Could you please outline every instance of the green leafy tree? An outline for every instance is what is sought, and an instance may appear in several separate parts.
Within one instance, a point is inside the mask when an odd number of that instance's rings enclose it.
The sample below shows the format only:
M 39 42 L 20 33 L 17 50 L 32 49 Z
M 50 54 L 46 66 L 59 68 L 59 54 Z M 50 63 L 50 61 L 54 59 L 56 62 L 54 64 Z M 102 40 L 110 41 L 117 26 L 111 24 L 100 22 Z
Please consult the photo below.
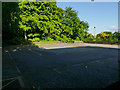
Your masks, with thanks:
M 22 41 L 23 37 L 24 37 L 25 40 L 36 41 L 44 40 L 51 41 L 55 40 L 58 41 L 63 41 L 67 42 L 71 40 L 84 40 L 85 36 L 85 34 L 88 30 L 89 25 L 88 24 L 87 22 L 81 21 L 80 20 L 77 15 L 77 12 L 70 7 L 66 8 L 66 10 L 60 9 L 62 8 L 57 7 L 56 2 L 24 2 L 24 0 L 20 0 L 23 2 L 15 3 L 3 3 L 3 10 L 4 8 L 3 15 L 3 30 L 4 28 L 3 34 L 4 32 L 3 38 L 6 38 L 3 40 L 10 40 L 14 42 L 17 41 Z M 28 1 L 32 1 L 31 0 L 28 0 Z M 35 1 L 36 0 L 32 0 L 33 1 Z M 11 36 L 8 35 L 11 34 Z M 15 40 L 14 38 L 15 36 Z
M 39 38 L 43 40 L 54 40 L 52 39 L 56 40 L 58 39 L 59 41 L 58 35 L 59 37 L 62 30 L 61 28 L 62 26 L 61 21 L 62 23 L 62 15 L 63 10 L 61 8 L 57 7 L 56 2 L 21 2 L 20 4 L 19 2 L 19 7 L 21 11 L 21 16 L 20 14 L 21 19 L 20 23 L 19 23 L 20 25 L 20 27 L 25 33 L 26 40 L 28 36 L 29 38 L 29 40 L 36 38 Z
M 63 33 L 66 37 L 67 35 L 67 38 L 70 38 L 74 40 L 83 40 L 84 38 L 83 39 L 85 31 L 87 31 L 89 27 L 88 23 L 83 21 L 80 21 L 80 20 L 77 15 L 78 12 L 74 11 L 76 10 L 72 10 L 72 7 L 66 7 L 66 11 L 65 9 L 64 14 L 65 12 L 64 17 L 63 24 L 65 25 L 64 28 L 62 35 Z
M 4 43 L 12 43 L 16 44 L 22 41 L 23 40 L 22 36 L 22 32 L 20 30 L 18 24 L 19 26 L 19 21 L 20 19 L 19 14 L 19 10 L 18 3 L 14 2 L 3 2 L 2 5 L 2 38 Z
M 120 32 L 114 32 L 113 35 L 113 40 L 116 41 L 120 41 Z
M 89 34 L 86 30 L 84 37 L 84 40 L 82 41 L 93 41 L 94 40 L 94 36 L 90 33 Z
M 113 41 L 112 36 L 113 36 L 112 32 L 102 32 L 98 34 L 97 33 L 96 40 L 99 41 Z

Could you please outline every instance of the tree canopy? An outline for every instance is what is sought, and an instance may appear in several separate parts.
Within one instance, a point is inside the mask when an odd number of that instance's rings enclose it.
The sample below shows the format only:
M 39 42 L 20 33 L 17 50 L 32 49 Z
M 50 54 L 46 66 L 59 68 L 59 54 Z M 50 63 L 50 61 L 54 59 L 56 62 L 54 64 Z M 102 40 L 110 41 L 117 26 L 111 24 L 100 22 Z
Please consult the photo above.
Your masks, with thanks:
M 66 7 L 66 9 L 64 10 L 56 5 L 56 2 L 16 2 L 18 3 L 12 2 L 13 3 L 8 2 L 4 2 L 2 5 L 4 10 L 3 11 L 3 33 L 3 40 L 7 42 L 24 40 L 35 41 L 45 40 L 50 41 L 56 40 L 57 41 L 64 41 L 66 42 L 72 40 L 84 40 L 85 36 L 85 32 L 88 30 L 89 26 L 87 22 L 81 21 L 80 20 L 77 15 L 77 12 L 74 10 L 72 10 L 72 7 Z M 12 35 L 9 35 L 10 34 Z

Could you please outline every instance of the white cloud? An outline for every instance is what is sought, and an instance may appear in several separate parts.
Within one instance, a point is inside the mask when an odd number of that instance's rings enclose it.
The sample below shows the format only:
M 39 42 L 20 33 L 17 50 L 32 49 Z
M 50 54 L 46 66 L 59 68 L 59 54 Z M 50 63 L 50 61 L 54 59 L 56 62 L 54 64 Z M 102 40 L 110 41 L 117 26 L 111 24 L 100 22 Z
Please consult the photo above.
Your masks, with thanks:
M 118 29 L 118 26 L 109 26 L 108 29 L 111 30 L 115 29 L 116 30 L 120 29 L 120 26 Z
M 112 25 L 114 26 L 109 26 L 106 31 L 108 31 L 115 32 L 120 31 L 120 27 L 116 26 Z

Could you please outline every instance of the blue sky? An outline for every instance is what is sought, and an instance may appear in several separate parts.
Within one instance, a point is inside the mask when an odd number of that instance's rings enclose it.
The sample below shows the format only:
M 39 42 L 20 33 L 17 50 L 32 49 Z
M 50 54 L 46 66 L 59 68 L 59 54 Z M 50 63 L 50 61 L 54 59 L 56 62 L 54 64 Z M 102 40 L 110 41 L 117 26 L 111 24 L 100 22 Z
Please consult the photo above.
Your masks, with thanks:
M 98 33 L 106 31 L 112 31 L 110 32 L 119 31 L 117 30 L 118 28 L 118 2 L 57 2 L 57 6 L 60 7 L 65 10 L 65 7 L 69 7 L 69 6 L 73 8 L 73 10 L 79 11 L 78 12 L 78 17 L 79 17 L 81 21 L 87 21 L 90 27 L 89 29 L 89 33 L 90 33 L 94 34 L 94 28 L 93 30 L 94 25 L 96 27 L 95 32 L 95 34 L 99 34 Z

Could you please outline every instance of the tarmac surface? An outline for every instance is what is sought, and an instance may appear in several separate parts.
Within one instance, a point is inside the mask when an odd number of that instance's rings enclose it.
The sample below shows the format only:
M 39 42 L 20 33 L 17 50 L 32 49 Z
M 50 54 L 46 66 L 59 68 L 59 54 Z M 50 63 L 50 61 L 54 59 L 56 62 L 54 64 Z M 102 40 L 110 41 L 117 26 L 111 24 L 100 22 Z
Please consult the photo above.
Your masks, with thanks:
M 76 44 L 65 45 L 59 44 L 61 45 L 42 45 L 38 47 L 37 47 L 29 45 L 18 46 L 20 45 L 14 46 L 10 46 L 3 49 L 2 63 L 3 71 L 2 70 L 3 80 L 15 77 L 20 77 L 18 80 L 20 84 L 21 87 L 30 88 L 81 88 L 104 88 L 120 80 L 120 64 L 118 56 L 120 54 L 118 53 L 119 49 L 118 46 L 114 45 L 110 45 L 86 44 Z M 17 86 L 13 84 L 14 88 L 17 88 Z

